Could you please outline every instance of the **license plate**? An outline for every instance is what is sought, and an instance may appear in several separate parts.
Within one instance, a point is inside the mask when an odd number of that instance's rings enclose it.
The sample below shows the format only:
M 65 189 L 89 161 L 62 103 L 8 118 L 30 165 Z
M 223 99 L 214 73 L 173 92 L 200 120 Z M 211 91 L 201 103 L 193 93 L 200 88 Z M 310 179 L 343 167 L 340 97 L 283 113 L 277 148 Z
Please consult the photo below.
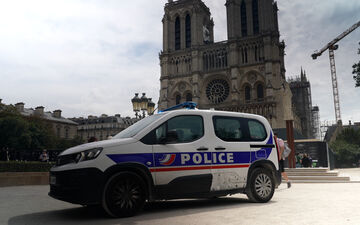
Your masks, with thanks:
M 54 176 L 50 176 L 50 183 L 51 185 L 55 185 L 56 183 L 56 177 Z

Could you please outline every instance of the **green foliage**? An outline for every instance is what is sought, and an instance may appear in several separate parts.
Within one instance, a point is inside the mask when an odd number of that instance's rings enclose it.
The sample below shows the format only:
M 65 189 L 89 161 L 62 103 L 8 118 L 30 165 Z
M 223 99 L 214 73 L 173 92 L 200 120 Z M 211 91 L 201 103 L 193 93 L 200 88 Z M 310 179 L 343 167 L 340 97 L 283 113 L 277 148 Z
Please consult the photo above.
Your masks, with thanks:
M 82 140 L 78 137 L 72 140 L 68 140 L 57 138 L 54 133 L 51 124 L 44 120 L 38 117 L 34 116 L 29 117 L 25 117 L 19 114 L 14 106 L 10 105 L 3 105 L 2 103 L 0 111 L 0 149 L 17 150 L 37 150 L 46 149 L 63 150 L 67 148 L 82 144 Z
M 54 163 L 33 162 L 26 162 L 12 161 L 6 162 L 0 161 L 0 172 L 48 172 L 53 165 L 54 167 Z
M 353 72 L 351 72 L 355 75 L 353 77 L 356 83 L 355 84 L 356 87 L 360 87 L 360 60 L 359 62 L 354 64 L 353 67 Z M 360 47 L 358 50 L 358 54 L 360 55 Z
M 7 116 L 0 118 L 0 148 L 17 149 L 25 149 L 30 147 L 31 141 L 31 135 L 29 129 L 29 125 L 26 120 L 25 120 L 19 116 L 15 116 L 7 115 Z
M 330 148 L 334 151 L 335 155 L 335 158 L 337 167 L 352 167 L 355 165 L 357 165 L 360 159 L 360 129 L 346 128 L 339 134 L 337 138 L 334 142 L 330 144 Z

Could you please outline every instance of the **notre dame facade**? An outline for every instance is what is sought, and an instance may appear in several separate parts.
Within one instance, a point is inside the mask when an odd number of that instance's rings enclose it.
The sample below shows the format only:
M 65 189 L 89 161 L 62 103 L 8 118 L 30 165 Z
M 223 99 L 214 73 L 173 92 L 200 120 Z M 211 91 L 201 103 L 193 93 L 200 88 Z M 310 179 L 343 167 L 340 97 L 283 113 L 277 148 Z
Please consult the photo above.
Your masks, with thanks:
M 193 101 L 197 103 L 199 108 L 207 109 L 212 108 L 219 110 L 235 111 L 258 114 L 266 117 L 274 128 L 284 128 L 287 120 L 295 120 L 295 128 L 297 124 L 293 114 L 291 99 L 291 91 L 285 77 L 284 54 L 285 43 L 279 41 L 279 31 L 277 13 L 277 4 L 272 0 L 226 0 L 228 41 L 214 42 L 214 24 L 209 8 L 200 0 L 183 0 L 173 1 L 169 0 L 164 8 L 163 27 L 163 49 L 160 54 L 161 76 L 161 85 L 159 103 L 159 108 L 163 109 L 185 101 Z

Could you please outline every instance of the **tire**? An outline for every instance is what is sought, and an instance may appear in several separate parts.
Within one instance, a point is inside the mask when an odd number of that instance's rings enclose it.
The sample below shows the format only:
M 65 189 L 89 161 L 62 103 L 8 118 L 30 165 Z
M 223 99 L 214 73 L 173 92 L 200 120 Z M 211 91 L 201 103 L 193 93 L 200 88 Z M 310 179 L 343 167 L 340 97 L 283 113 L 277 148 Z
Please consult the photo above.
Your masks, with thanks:
M 271 174 L 271 172 L 265 169 L 261 168 L 255 168 L 250 175 L 248 183 L 246 189 L 246 193 L 248 197 L 252 202 L 263 203 L 268 202 L 272 197 L 274 193 L 275 187 L 275 182 L 273 177 Z
M 105 211 L 112 217 L 128 217 L 133 216 L 137 213 L 143 208 L 146 198 L 146 187 L 145 183 L 141 177 L 134 173 L 130 172 L 121 172 L 112 176 L 107 182 L 104 188 L 102 200 L 102 206 Z

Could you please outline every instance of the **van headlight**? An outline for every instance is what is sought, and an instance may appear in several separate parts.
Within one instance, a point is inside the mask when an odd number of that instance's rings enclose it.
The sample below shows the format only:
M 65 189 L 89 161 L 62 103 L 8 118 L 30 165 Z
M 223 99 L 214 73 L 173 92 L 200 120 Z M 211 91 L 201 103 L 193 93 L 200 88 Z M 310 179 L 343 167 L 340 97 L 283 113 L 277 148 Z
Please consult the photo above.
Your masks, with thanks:
M 103 149 L 104 148 L 93 148 L 95 149 L 91 149 L 87 150 L 77 153 L 75 158 L 75 162 L 78 163 L 83 161 L 92 160 L 98 157 Z
M 77 163 L 84 161 L 91 160 L 92 160 L 98 157 L 102 151 L 104 149 L 100 147 L 98 148 L 94 148 L 86 150 L 83 151 L 78 153 L 66 155 L 59 156 L 57 157 L 56 166 L 61 166 L 66 164 Z

